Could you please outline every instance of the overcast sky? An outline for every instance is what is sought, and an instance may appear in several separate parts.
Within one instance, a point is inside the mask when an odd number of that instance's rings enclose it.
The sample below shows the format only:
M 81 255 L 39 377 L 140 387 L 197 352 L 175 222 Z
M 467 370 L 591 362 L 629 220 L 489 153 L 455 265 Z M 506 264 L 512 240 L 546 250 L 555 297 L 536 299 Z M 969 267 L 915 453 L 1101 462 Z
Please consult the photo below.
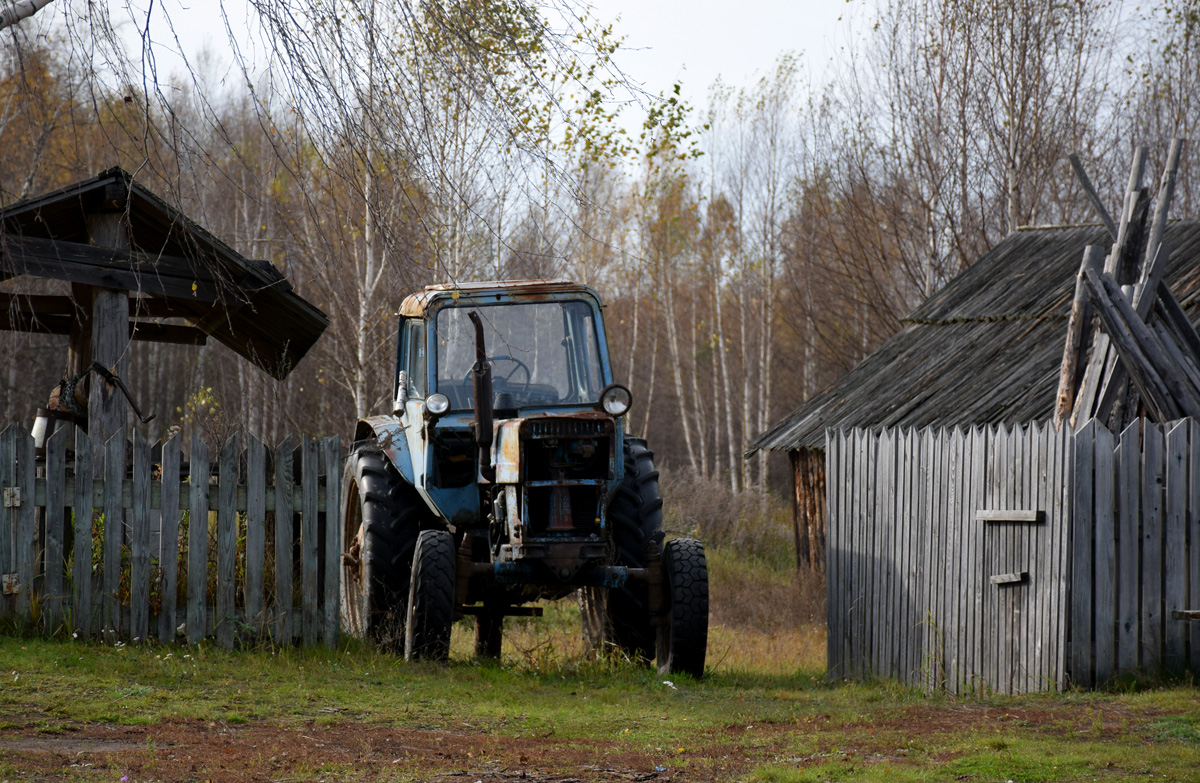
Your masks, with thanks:
M 821 82 L 825 65 L 847 35 L 847 25 L 839 21 L 844 14 L 862 13 L 868 0 L 590 0 L 598 19 L 617 22 L 616 31 L 625 38 L 625 50 L 617 55 L 621 71 L 651 95 L 668 91 L 677 80 L 683 82 L 685 98 L 696 107 L 703 104 L 709 86 L 719 75 L 729 86 L 748 87 L 757 77 L 768 73 L 782 52 L 791 51 L 801 53 L 805 79 Z M 230 46 L 216 0 L 154 0 L 155 14 L 151 21 L 150 38 L 155 41 L 160 67 L 168 73 L 182 69 L 168 52 L 176 46 L 161 15 L 164 7 L 170 15 L 185 53 L 194 62 L 205 45 L 219 62 Z M 111 14 L 144 21 L 148 0 L 119 0 L 110 6 Z M 245 3 L 240 0 L 221 0 L 235 30 L 246 30 Z M 128 22 L 120 27 L 132 50 L 140 45 L 134 23 Z

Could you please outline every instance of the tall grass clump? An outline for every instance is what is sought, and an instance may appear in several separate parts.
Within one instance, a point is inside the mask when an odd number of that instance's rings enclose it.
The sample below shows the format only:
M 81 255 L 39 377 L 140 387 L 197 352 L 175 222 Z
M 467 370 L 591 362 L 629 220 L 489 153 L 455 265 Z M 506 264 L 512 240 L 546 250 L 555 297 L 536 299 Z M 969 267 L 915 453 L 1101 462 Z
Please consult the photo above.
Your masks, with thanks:
M 824 624 L 824 575 L 796 571 L 791 504 L 774 494 L 756 487 L 736 492 L 723 481 L 706 479 L 689 471 L 663 470 L 659 480 L 664 502 L 664 523 L 668 536 L 695 536 L 705 543 L 709 566 L 712 623 L 735 628 L 751 628 L 759 630 L 783 630 Z

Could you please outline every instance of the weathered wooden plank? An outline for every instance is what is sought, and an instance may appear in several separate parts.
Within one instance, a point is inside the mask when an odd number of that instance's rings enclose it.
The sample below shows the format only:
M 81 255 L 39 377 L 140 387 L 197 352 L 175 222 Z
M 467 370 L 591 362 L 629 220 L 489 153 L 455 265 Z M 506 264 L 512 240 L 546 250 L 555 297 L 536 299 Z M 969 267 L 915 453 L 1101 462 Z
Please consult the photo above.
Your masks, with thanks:
M 1046 554 L 1051 564 L 1051 586 L 1049 618 L 1052 648 L 1051 669 L 1051 684 L 1057 691 L 1067 687 L 1067 635 L 1068 631 L 1070 554 L 1071 543 L 1070 528 L 1072 499 L 1074 491 L 1074 479 L 1069 467 L 1074 463 L 1074 435 L 1066 428 L 1049 433 L 1053 452 L 1053 468 L 1048 485 L 1050 512 L 1054 519 L 1050 538 L 1052 542 Z
M 1038 623 L 1038 594 L 1038 586 L 1030 580 L 1019 586 L 1016 599 L 1018 606 L 1017 622 L 1022 639 L 1016 650 L 1018 666 L 1013 692 L 1024 693 L 1036 688 L 1037 658 L 1040 648 L 1040 640 L 1037 633 Z M 1019 442 L 1020 458 L 1016 507 L 1037 507 L 1035 495 L 1038 478 L 1043 467 L 1039 448 L 1041 429 L 1035 421 L 1024 428 Z M 1010 525 L 1013 531 L 1015 553 L 1014 568 L 1028 571 L 1037 567 L 1031 525 Z
M 262 636 L 265 631 L 264 598 L 265 541 L 266 525 L 265 519 L 266 481 L 266 449 L 260 441 L 252 435 L 248 437 L 247 452 L 247 499 L 246 520 L 245 599 L 247 623 L 254 628 L 257 636 Z
M 1200 421 L 1192 419 L 1188 421 L 1188 497 L 1190 513 L 1187 520 L 1187 534 L 1189 547 L 1186 556 L 1188 564 L 1188 609 L 1200 608 Z M 1193 672 L 1200 671 L 1200 623 L 1191 623 L 1188 629 L 1188 667 Z
M 969 483 L 970 470 L 965 432 L 957 425 L 950 435 L 953 446 L 952 459 L 952 502 L 947 542 L 946 577 L 945 643 L 946 651 L 947 685 L 953 692 L 958 692 L 965 677 L 962 663 L 963 623 L 962 614 L 966 597 L 962 589 L 965 580 L 963 542 L 964 528 L 970 524 L 970 510 L 966 503 L 966 494 Z
M 1015 590 L 1000 591 L 1005 607 L 1005 621 L 1004 666 L 1002 670 L 1002 692 L 1011 694 L 1016 692 L 1016 685 L 1020 670 L 1020 652 L 1025 641 L 1021 628 L 1021 611 L 1024 601 L 1019 600 Z M 1024 430 L 1020 424 L 1015 424 L 1008 433 L 1008 450 L 1006 468 L 1006 508 L 1015 508 L 1022 504 L 1021 491 L 1021 481 L 1023 476 L 1022 453 Z M 1003 570 L 1011 570 L 1018 561 L 1018 539 L 1015 526 L 1002 526 L 1002 532 L 1004 539 Z
M 1041 598 L 1040 625 L 1045 647 L 1041 660 L 1039 691 L 1048 687 L 1058 690 L 1064 683 L 1065 669 L 1065 649 L 1061 642 L 1069 618 L 1062 564 L 1068 561 L 1070 542 L 1069 532 L 1066 528 L 1068 520 L 1064 518 L 1064 496 L 1069 497 L 1070 483 L 1063 471 L 1064 450 L 1065 446 L 1063 435 L 1052 427 L 1047 427 L 1044 433 L 1045 448 L 1048 454 L 1044 482 L 1040 491 L 1041 501 L 1053 523 L 1034 532 L 1039 542 L 1038 565 L 1039 571 L 1044 570 L 1045 590 Z
M 1157 671 L 1162 665 L 1163 623 L 1163 580 L 1164 506 L 1163 497 L 1165 473 L 1164 468 L 1164 437 L 1161 425 L 1147 423 L 1143 429 L 1142 518 L 1141 541 L 1141 640 L 1139 664 L 1143 670 Z
M 1145 325 L 1134 317 L 1132 321 L 1126 320 L 1120 302 L 1129 305 L 1110 276 L 1098 276 L 1088 269 L 1087 280 L 1092 301 L 1108 335 L 1147 406 L 1157 421 L 1165 421 L 1179 417 L 1184 409 L 1179 406 L 1192 403 L 1188 398 L 1177 399 L 1175 388 L 1169 388 L 1170 378 L 1164 378 L 1160 373 L 1161 362 L 1156 362 L 1150 353 L 1156 351 L 1165 354 L 1161 347 L 1153 344 L 1153 334 L 1147 328 L 1144 335 L 1137 328 L 1145 329 Z M 1193 416 L 1200 411 L 1200 403 L 1191 411 Z
M 275 511 L 275 621 L 277 638 L 283 645 L 290 645 L 294 639 L 296 627 L 293 615 L 293 496 L 294 492 L 293 477 L 293 439 L 289 436 L 275 447 Z
M 1170 325 L 1170 330 L 1172 334 L 1182 339 L 1183 343 L 1187 348 L 1185 354 L 1192 356 L 1200 356 L 1200 337 L 1183 309 L 1165 282 L 1160 282 L 1158 288 L 1158 295 L 1155 305 L 1155 312 Z
M 1117 611 L 1116 584 L 1120 576 L 1117 570 L 1116 546 L 1117 513 L 1116 484 L 1121 471 L 1115 436 L 1107 428 L 1097 423 L 1094 440 L 1093 472 L 1091 482 L 1094 525 L 1093 552 L 1094 596 L 1093 605 L 1094 621 L 1093 628 L 1094 638 L 1093 659 L 1094 685 L 1102 687 L 1111 681 L 1117 670 L 1116 646 L 1117 630 Z M 1077 472 L 1077 481 L 1085 482 L 1088 474 Z
M 52 632 L 59 630 L 62 622 L 65 594 L 64 577 L 66 561 L 64 549 L 65 521 L 66 465 L 65 452 L 72 428 L 60 428 L 51 434 L 46 443 L 46 481 L 47 491 L 45 521 L 45 574 L 44 579 L 45 627 Z
M 1057 427 L 1069 419 L 1074 408 L 1077 389 L 1082 380 L 1080 369 L 1091 343 L 1092 329 L 1092 308 L 1086 291 L 1085 268 L 1096 270 L 1103 268 L 1104 251 L 1096 246 L 1086 246 L 1080 268 L 1077 274 L 1075 290 L 1068 325 L 1060 373 L 1054 422 Z
M 130 549 L 130 623 L 129 636 L 133 642 L 145 642 L 149 640 L 150 552 L 150 493 L 152 462 L 149 444 L 141 433 L 135 431 L 133 445 L 133 506 L 131 510 Z
M 837 534 L 841 523 L 842 509 L 840 505 L 840 484 L 843 480 L 840 445 L 840 433 L 826 429 L 824 450 L 827 481 L 825 489 L 827 514 L 826 526 L 827 544 L 825 583 L 827 600 L 826 611 L 826 661 L 827 679 L 834 681 L 839 678 L 840 666 L 838 643 L 841 619 L 837 593 L 841 588 L 837 580 L 839 549 Z M 793 480 L 798 482 L 797 467 L 793 462 Z
M 228 438 L 221 451 L 218 472 L 219 503 L 217 513 L 217 550 L 216 611 L 216 633 L 218 644 L 225 649 L 232 649 L 234 640 L 234 631 L 238 621 L 236 609 L 236 593 L 238 520 L 236 510 L 239 450 L 237 434 Z
M 0 486 L 10 497 L 9 503 L 0 509 L 0 575 L 6 585 L 11 585 L 13 580 L 17 578 L 15 542 L 19 509 L 11 505 L 12 492 L 16 485 L 16 438 L 21 429 L 13 423 L 0 434 Z M 9 586 L 0 593 L 0 615 L 10 614 L 16 612 L 16 600 Z
M 856 589 L 854 610 L 856 614 L 855 626 L 851 641 L 853 646 L 854 676 L 859 679 L 870 675 L 869 657 L 870 607 L 870 573 L 869 562 L 873 529 L 871 525 L 871 470 L 874 464 L 870 457 L 871 435 L 865 431 L 859 431 L 857 447 L 859 451 L 856 482 L 859 490 L 857 501 L 857 544 L 855 548 L 855 581 Z
M 928 469 L 925 477 L 924 512 L 922 523 L 924 537 L 921 555 L 922 562 L 929 565 L 922 577 L 922 601 L 919 605 L 920 621 L 923 632 L 923 644 L 920 663 L 923 675 L 922 686 L 927 693 L 939 689 L 938 663 L 940 659 L 939 630 L 935 623 L 938 585 L 936 580 L 937 544 L 941 503 L 941 472 L 943 455 L 938 431 L 932 428 L 924 430 Z
M 913 685 L 929 686 L 924 679 L 933 646 L 930 640 L 933 634 L 928 622 L 930 601 L 930 570 L 929 549 L 932 526 L 931 519 L 934 507 L 933 494 L 933 466 L 936 460 L 934 434 L 929 428 L 924 428 L 915 436 L 919 451 L 918 474 L 913 478 L 918 494 L 916 515 L 914 519 L 914 550 L 915 572 L 913 576 L 913 607 L 910 627 L 914 634 L 912 663 L 914 670 Z
M 967 636 L 970 647 L 969 661 L 971 676 L 968 693 L 982 692 L 983 654 L 983 625 L 984 595 L 983 576 L 984 564 L 983 557 L 985 532 L 980 525 L 971 525 L 968 532 L 969 546 L 967 561 L 967 581 L 969 617 Z M 979 509 L 987 502 L 988 460 L 988 429 L 975 425 L 971 430 L 972 485 L 971 490 L 972 508 Z
M 1144 317 L 1148 311 L 1148 303 L 1162 278 L 1164 273 L 1169 253 L 1163 252 L 1162 240 L 1175 187 L 1176 177 L 1183 145 L 1183 138 L 1177 137 L 1172 140 L 1167 160 L 1160 181 L 1155 210 L 1147 240 L 1146 249 L 1142 271 L 1135 290 L 1133 302 L 1139 313 Z
M 162 598 L 158 621 L 158 638 L 161 644 L 169 644 L 175 641 L 177 633 L 176 625 L 178 600 L 179 534 L 180 513 L 178 509 L 180 490 L 180 436 L 177 432 L 163 445 L 161 463 L 161 520 L 159 562 L 160 593 Z
M 1171 619 L 1171 611 L 1187 609 L 1187 559 L 1188 443 L 1188 421 L 1184 420 L 1170 425 L 1166 438 L 1165 465 L 1165 486 L 1163 600 L 1164 631 L 1162 661 L 1165 672 L 1180 676 L 1185 670 L 1186 658 L 1186 628 Z
M 878 463 L 875 523 L 877 535 L 876 560 L 878 567 L 876 586 L 875 621 L 875 670 L 877 676 L 894 679 L 895 673 L 892 662 L 892 653 L 895 642 L 895 621 L 892 613 L 893 603 L 893 580 L 895 572 L 895 551 L 893 547 L 895 522 L 895 432 L 885 428 L 878 436 Z
M 123 432 L 117 432 L 106 441 L 104 452 L 105 498 L 103 508 L 104 520 L 103 567 L 103 631 L 107 641 L 112 642 L 122 637 L 121 610 L 121 590 L 122 574 L 121 551 L 125 533 L 124 512 L 122 508 L 120 490 L 124 474 L 125 441 Z
M 1094 684 L 1093 663 L 1094 636 L 1093 632 L 1094 544 L 1093 488 L 1094 484 L 1096 422 L 1092 419 L 1076 433 L 1075 441 L 1073 514 L 1069 517 L 1072 526 L 1071 535 L 1070 642 L 1069 675 L 1071 683 L 1083 688 L 1089 688 Z
M 75 428 L 75 494 L 72 518 L 74 542 L 74 554 L 72 595 L 73 613 L 71 624 L 78 633 L 88 635 L 92 633 L 92 539 L 93 517 L 91 488 L 93 481 L 92 457 L 93 446 L 86 433 L 81 429 Z
M 974 512 L 975 522 L 990 523 L 1032 524 L 1039 525 L 1046 523 L 1045 509 L 1031 509 L 981 509 Z
M 324 471 L 326 478 L 324 561 L 324 644 L 333 649 L 338 644 L 339 632 L 341 554 L 340 497 L 342 470 L 342 463 L 339 437 L 333 436 L 322 441 Z
M 79 243 L 9 235 L 5 241 L 5 256 L 14 271 L 41 277 L 79 282 L 107 288 L 188 299 L 209 303 L 217 301 L 218 291 L 211 279 L 199 274 L 196 265 L 184 258 L 145 253 L 109 247 L 96 247 Z
M 302 642 L 307 646 L 314 646 L 320 638 L 320 615 L 318 611 L 318 585 L 319 529 L 317 492 L 319 465 L 319 453 L 316 441 L 303 437 L 302 442 L 302 490 L 301 525 L 302 559 L 301 565 L 302 581 Z
M 907 587 L 908 570 L 909 566 L 907 540 L 909 509 L 907 504 L 911 496 L 911 469 L 908 432 L 905 428 L 896 427 L 895 432 L 894 478 L 892 504 L 894 512 L 893 523 L 893 569 L 892 636 L 892 653 L 893 679 L 908 683 L 907 652 L 910 636 L 907 621 L 908 592 Z
M 1077 154 L 1073 153 L 1067 155 L 1077 178 L 1090 202 L 1108 231 L 1111 238 L 1114 242 L 1118 240 L 1118 229 L 1086 174 Z
M 16 428 L 14 446 L 16 486 L 19 490 L 22 500 L 15 509 L 16 537 L 13 548 L 19 587 L 16 604 L 17 613 L 28 617 L 34 599 L 37 547 L 36 507 L 33 502 L 35 479 L 34 440 L 22 428 Z
M 851 628 L 848 635 L 850 675 L 855 678 L 862 677 L 866 671 L 865 663 L 862 657 L 864 634 L 866 630 L 865 614 L 866 604 L 870 597 L 865 597 L 866 581 L 862 560 L 866 549 L 866 495 L 867 491 L 866 474 L 866 433 L 856 428 L 853 432 L 855 453 L 854 464 L 854 523 L 852 555 L 847 558 L 852 573 L 850 603 Z
M 196 644 L 203 640 L 208 630 L 206 613 L 207 595 L 209 514 L 208 492 L 210 459 L 208 446 L 193 432 L 190 454 L 188 544 L 186 635 L 189 644 Z
M 1018 533 L 1024 541 L 1024 562 L 1031 575 L 1029 582 L 1025 625 L 1028 635 L 1025 647 L 1026 668 L 1022 692 L 1037 692 L 1045 689 L 1048 680 L 1051 649 L 1049 634 L 1049 592 L 1052 585 L 1048 554 L 1047 525 L 1018 525 Z M 1027 505 L 1042 511 L 1049 506 L 1047 487 L 1048 475 L 1052 470 L 1053 456 L 1048 438 L 1052 425 L 1044 428 L 1034 421 L 1027 434 L 1029 450 Z
M 1121 434 L 1118 449 L 1119 472 L 1117 485 L 1118 515 L 1116 522 L 1117 548 L 1117 673 L 1135 672 L 1138 665 L 1140 626 L 1139 601 L 1139 578 L 1138 557 L 1140 545 L 1140 508 L 1141 490 L 1140 473 L 1141 459 L 1139 423 L 1134 421 Z

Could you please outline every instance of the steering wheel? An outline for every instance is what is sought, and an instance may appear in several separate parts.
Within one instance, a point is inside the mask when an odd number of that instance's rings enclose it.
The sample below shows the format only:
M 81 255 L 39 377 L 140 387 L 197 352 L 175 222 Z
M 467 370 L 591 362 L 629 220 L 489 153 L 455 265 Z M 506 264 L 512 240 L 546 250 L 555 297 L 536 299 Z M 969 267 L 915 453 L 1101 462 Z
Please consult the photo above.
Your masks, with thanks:
M 496 373 L 494 377 L 498 378 L 504 382 L 505 387 L 516 387 L 511 378 L 522 370 L 526 376 L 524 382 L 519 388 L 514 388 L 517 393 L 527 393 L 530 387 L 532 375 L 528 366 L 518 358 L 508 355 L 488 357 L 488 362 L 494 366 L 497 362 L 506 361 L 515 365 L 507 375 Z M 470 381 L 472 370 L 468 370 L 464 378 L 464 385 Z

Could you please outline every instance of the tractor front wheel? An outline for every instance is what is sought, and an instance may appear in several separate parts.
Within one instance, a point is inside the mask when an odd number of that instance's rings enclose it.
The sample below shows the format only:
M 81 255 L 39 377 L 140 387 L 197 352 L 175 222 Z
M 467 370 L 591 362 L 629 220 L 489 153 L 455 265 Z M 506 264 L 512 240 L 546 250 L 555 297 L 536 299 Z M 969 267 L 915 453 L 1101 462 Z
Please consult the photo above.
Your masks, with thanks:
M 406 632 L 405 656 L 407 660 L 426 660 L 445 661 L 449 655 L 451 632 L 454 616 L 455 580 L 455 549 L 453 537 L 449 532 L 441 530 L 427 530 L 421 532 L 417 540 L 412 565 Z
M 708 603 L 708 576 L 703 544 L 696 539 L 680 538 L 667 541 L 662 556 L 664 573 L 665 621 L 658 629 L 656 652 L 659 672 L 664 674 L 687 673 L 698 679 L 703 675 L 706 656 L 709 608 Z

